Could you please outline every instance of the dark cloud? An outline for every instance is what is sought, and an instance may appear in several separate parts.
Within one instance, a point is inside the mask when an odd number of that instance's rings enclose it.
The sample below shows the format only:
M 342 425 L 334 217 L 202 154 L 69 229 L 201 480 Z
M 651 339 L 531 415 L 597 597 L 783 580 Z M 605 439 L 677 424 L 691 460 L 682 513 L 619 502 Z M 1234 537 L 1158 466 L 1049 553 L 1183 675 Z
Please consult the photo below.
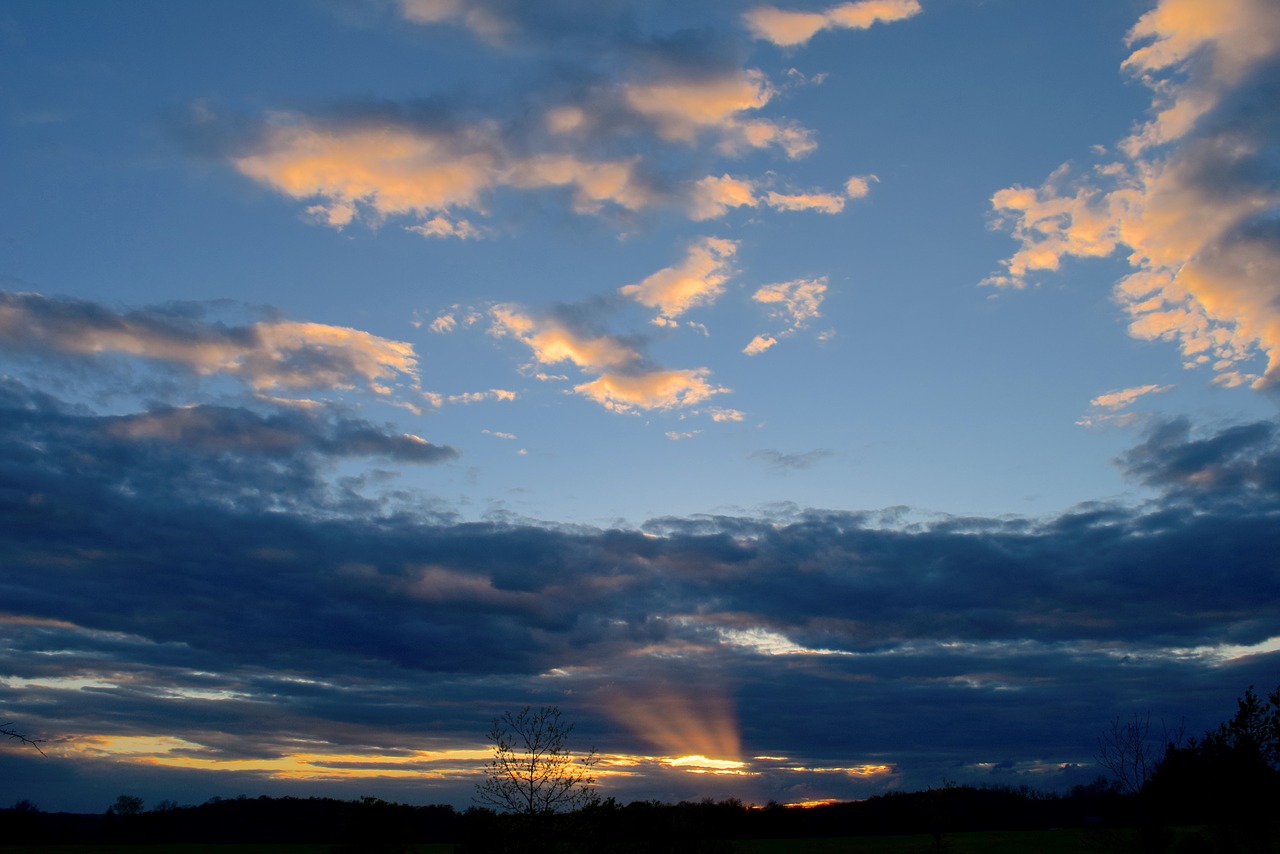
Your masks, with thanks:
M 723 517 L 654 520 L 644 531 L 435 521 L 333 493 L 316 471 L 316 460 L 358 452 L 400 457 L 420 452 L 364 423 L 209 407 L 106 419 L 70 411 L 55 400 L 9 382 L 3 389 L 5 455 L 0 470 L 1 670 L 23 686 L 0 689 L 7 715 L 40 722 L 42 734 L 99 732 L 184 738 L 205 758 L 272 757 L 301 737 L 384 750 L 437 737 L 475 743 L 492 713 L 542 699 L 574 708 L 601 749 L 653 753 L 645 732 L 609 724 L 618 701 L 666 687 L 686 714 L 732 706 L 745 753 L 787 754 L 812 765 L 883 761 L 894 765 L 894 784 L 928 784 L 996 773 L 974 762 L 1013 763 L 1000 778 L 1049 783 L 1087 778 L 1094 735 L 1107 718 L 1128 709 L 1151 709 L 1207 725 L 1240 686 L 1273 678 L 1276 654 L 1231 651 L 1280 636 L 1280 583 L 1274 571 L 1280 493 L 1271 488 L 1277 432 L 1272 422 L 1229 427 L 1199 439 L 1181 422 L 1158 428 L 1124 460 L 1131 473 L 1169 492 L 1144 506 L 1088 505 L 1047 520 L 952 518 L 907 525 L 896 515 L 790 510 L 771 518 Z M 766 800 L 799 783 L 779 771 L 754 781 Z M 674 777 L 658 775 L 626 793 L 681 794 Z M 847 776 L 824 789 L 849 796 L 887 783 Z M 152 418 L 164 436 L 130 436 Z M 1040 778 L 1022 767 L 1052 765 Z

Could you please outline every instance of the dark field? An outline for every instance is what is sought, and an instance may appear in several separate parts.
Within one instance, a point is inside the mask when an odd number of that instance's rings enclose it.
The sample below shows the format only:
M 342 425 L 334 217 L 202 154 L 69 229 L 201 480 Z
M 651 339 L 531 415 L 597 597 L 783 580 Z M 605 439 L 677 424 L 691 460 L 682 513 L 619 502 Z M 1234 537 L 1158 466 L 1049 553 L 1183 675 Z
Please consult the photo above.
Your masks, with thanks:
M 1072 829 L 1066 830 L 987 832 L 945 834 L 939 850 L 932 835 L 907 835 L 809 839 L 740 840 L 732 842 L 732 854 L 897 854 L 926 854 L 940 850 L 949 854 L 1087 854 L 1124 850 L 1134 839 L 1127 831 L 1096 831 Z M 321 854 L 330 854 L 332 846 L 320 844 L 229 844 L 108 845 L 0 845 L 0 854 Z M 410 854 L 453 854 L 453 844 L 420 844 L 409 848 Z M 1201 832 L 1197 829 L 1180 829 L 1173 831 L 1173 846 Z M 1271 849 L 1280 854 L 1280 846 Z

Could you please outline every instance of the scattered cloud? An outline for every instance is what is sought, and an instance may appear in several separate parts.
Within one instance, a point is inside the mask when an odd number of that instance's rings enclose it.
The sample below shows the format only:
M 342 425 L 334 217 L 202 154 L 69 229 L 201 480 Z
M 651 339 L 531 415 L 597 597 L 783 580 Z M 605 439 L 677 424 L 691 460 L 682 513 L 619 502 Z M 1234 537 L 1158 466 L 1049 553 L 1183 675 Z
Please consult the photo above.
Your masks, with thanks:
M 1126 388 L 1106 393 L 1095 398 L 1091 402 L 1091 406 L 1102 409 L 1115 410 L 1129 406 L 1139 398 L 1145 395 L 1169 391 L 1173 386 L 1149 384 L 1141 386 Z
M 1280 239 L 1273 216 L 1280 203 L 1276 181 L 1257 178 L 1275 173 L 1273 144 L 1277 131 L 1275 113 L 1256 106 L 1273 101 L 1280 89 L 1280 26 L 1271 3 L 1260 0 L 1229 0 L 1210 6 L 1190 0 L 1164 0 L 1140 19 L 1128 36 L 1136 47 L 1123 65 L 1153 90 L 1152 118 L 1119 145 L 1127 157 L 1080 176 L 1064 165 L 1039 188 L 1011 187 L 993 195 L 997 226 L 1009 227 L 1020 247 L 985 284 L 1008 288 L 1024 288 L 1035 272 L 1057 270 L 1066 258 L 1107 256 L 1124 248 L 1132 272 L 1116 283 L 1115 297 L 1129 317 L 1129 332 L 1137 338 L 1175 341 L 1180 346 L 1186 367 L 1207 366 L 1222 385 L 1272 385 L 1280 376 Z M 1251 366 L 1259 355 L 1266 364 L 1260 371 Z
M 1090 403 L 1091 412 L 1076 422 L 1080 426 L 1090 427 L 1109 426 L 1127 426 L 1141 420 L 1144 416 L 1140 413 L 1119 411 L 1130 406 L 1140 398 L 1147 395 L 1163 393 L 1173 389 L 1171 385 L 1148 384 L 1109 392 L 1094 398 Z
M 483 214 L 487 194 L 502 187 L 533 191 L 560 188 L 570 190 L 573 209 L 580 213 L 598 214 L 607 206 L 634 211 L 650 205 L 657 197 L 636 173 L 637 159 L 592 160 L 561 151 L 519 156 L 507 151 L 499 127 L 489 124 L 427 126 L 394 116 L 344 121 L 315 119 L 299 115 L 277 114 L 269 119 L 262 138 L 253 150 L 233 158 L 239 172 L 292 198 L 314 202 L 306 210 L 321 223 L 340 229 L 359 219 L 374 227 L 393 217 L 412 217 L 421 221 L 407 228 L 428 237 L 480 237 L 483 231 L 471 221 L 454 215 L 458 208 Z
M 709 370 L 704 368 L 673 370 L 652 366 L 636 346 L 613 335 L 585 331 L 564 315 L 551 314 L 535 316 L 513 305 L 499 305 L 492 308 L 493 335 L 514 337 L 530 347 L 537 362 L 546 366 L 568 361 L 585 371 L 599 375 L 597 379 L 574 386 L 573 391 L 615 412 L 630 412 L 634 410 L 662 410 L 692 406 L 728 389 L 711 384 Z
M 597 379 L 574 387 L 574 391 L 599 403 L 614 412 L 628 412 L 635 409 L 648 410 L 654 409 L 663 410 L 693 406 L 717 394 L 728 392 L 727 388 L 714 385 L 709 379 L 710 371 L 705 368 L 677 370 L 655 369 L 641 369 L 634 373 L 605 373 Z
M 756 355 L 769 349 L 777 344 L 777 339 L 771 336 L 761 335 L 757 335 L 744 347 L 743 352 L 748 355 Z
M 809 131 L 798 126 L 761 118 L 747 118 L 744 114 L 763 108 L 777 93 L 763 73 L 756 69 L 744 69 L 710 76 L 674 78 L 652 82 L 630 82 L 623 85 L 622 96 L 627 106 L 637 114 L 654 122 L 661 137 L 667 140 L 694 143 L 702 132 L 714 132 L 719 140 L 718 146 L 723 153 L 733 155 L 749 149 L 779 147 L 791 158 L 801 157 L 816 148 Z
M 767 285 L 760 288 L 752 295 L 755 301 L 771 307 L 771 312 L 774 316 L 787 321 L 793 329 L 804 327 L 810 321 L 821 317 L 820 309 L 827 290 L 827 282 L 825 276 L 815 279 L 801 279 Z
M 264 320 L 237 327 L 205 321 L 201 315 L 208 309 L 198 305 L 167 306 L 119 312 L 93 302 L 49 297 L 34 293 L 0 292 L 0 349 L 15 353 L 92 358 L 113 354 L 138 358 L 204 376 L 221 375 L 243 379 L 254 391 L 307 388 L 349 389 L 363 387 L 379 394 L 390 394 L 392 382 L 418 383 L 418 365 L 412 346 L 348 327 L 284 320 Z
M 821 460 L 835 456 L 835 452 L 825 449 L 821 449 L 800 453 L 784 453 L 774 449 L 762 449 L 748 452 L 747 458 L 765 463 L 774 471 L 791 471 L 811 468 Z
M 801 279 L 766 285 L 758 289 L 753 295 L 753 300 L 770 307 L 770 317 L 787 323 L 787 328 L 778 334 L 782 336 L 789 336 L 808 325 L 810 321 L 821 317 L 820 309 L 827 289 L 827 280 L 823 277 L 816 279 Z M 773 335 L 759 334 L 743 350 L 748 355 L 756 355 L 776 345 L 779 339 Z
M 647 277 L 639 283 L 622 286 L 618 292 L 648 307 L 659 309 L 659 320 L 671 320 L 696 306 L 706 305 L 714 301 L 724 290 L 724 284 L 732 273 L 731 262 L 737 249 L 737 242 L 718 238 L 703 237 L 690 246 L 683 261 L 677 265 L 665 268 Z
M 712 407 L 708 411 L 714 422 L 742 422 L 745 418 L 745 413 L 735 409 Z
M 850 199 L 859 199 L 869 195 L 872 183 L 878 183 L 879 179 L 876 175 L 872 174 L 861 176 L 852 176 L 846 182 L 844 187 L 845 193 Z
M 809 211 L 834 215 L 843 211 L 846 201 L 845 196 L 821 191 L 803 192 L 781 192 L 765 188 L 767 182 L 725 175 L 704 177 L 691 185 L 687 197 L 689 215 L 692 220 L 703 221 L 722 217 L 731 209 L 740 207 L 757 208 L 762 206 L 788 212 Z M 846 186 L 847 198 L 859 198 L 850 192 Z
M 803 45 L 819 32 L 832 29 L 866 29 L 877 23 L 889 23 L 907 19 L 922 12 L 918 0 L 858 0 L 833 6 L 822 12 L 810 12 L 786 10 L 771 6 L 758 6 L 744 13 L 744 20 L 755 37 L 785 47 Z
M 455 404 L 469 404 L 492 400 L 505 402 L 515 400 L 518 394 L 512 390 L 498 389 L 490 389 L 485 391 L 467 392 L 449 395 L 433 392 L 423 392 L 422 396 L 435 408 Z

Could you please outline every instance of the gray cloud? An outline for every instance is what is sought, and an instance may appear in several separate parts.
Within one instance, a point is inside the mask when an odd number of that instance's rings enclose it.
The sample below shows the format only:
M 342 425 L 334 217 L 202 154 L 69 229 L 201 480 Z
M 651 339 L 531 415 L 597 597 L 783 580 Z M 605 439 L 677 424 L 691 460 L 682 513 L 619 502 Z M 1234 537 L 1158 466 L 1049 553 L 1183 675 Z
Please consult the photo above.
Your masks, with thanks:
M 278 756 L 296 736 L 378 751 L 448 739 L 475 744 L 492 713 L 533 701 L 561 701 L 583 719 L 583 731 L 605 750 L 652 753 L 646 734 L 611 723 L 619 697 L 669 693 L 706 724 L 730 706 L 746 754 L 788 755 L 811 765 L 889 762 L 894 784 L 933 784 L 945 778 L 1076 782 L 1087 777 L 1096 728 L 1113 713 L 1147 708 L 1207 725 L 1240 686 L 1273 678 L 1276 653 L 1238 649 L 1280 636 L 1280 590 L 1272 560 L 1280 548 L 1273 474 L 1280 447 L 1273 422 L 1234 426 L 1197 439 L 1180 423 L 1157 428 L 1123 462 L 1134 476 L 1168 491 L 1144 505 L 1092 504 L 1045 520 L 955 518 L 905 525 L 886 515 L 793 509 L 770 516 L 654 519 L 643 531 L 506 524 L 465 524 L 416 516 L 334 492 L 317 473 L 318 460 L 359 452 L 412 456 L 414 449 L 364 423 L 207 407 L 109 419 L 78 413 L 11 382 L 4 387 L 5 454 L 0 479 L 5 616 L 0 616 L 0 703 L 11 717 L 39 721 L 42 736 L 97 732 L 182 738 L 204 759 Z M 887 780 L 761 771 L 754 781 L 764 800 L 804 786 L 849 796 L 885 785 Z M 617 782 L 623 795 L 688 796 L 676 775 Z M 126 434 L 151 417 L 173 433 L 144 439 Z M 465 803 L 469 784 L 454 782 L 456 802 Z M 1037 778 L 1026 763 L 1052 765 Z
M 778 471 L 797 470 L 810 468 L 821 460 L 834 456 L 834 452 L 826 449 L 816 449 L 808 452 L 792 453 L 786 453 L 773 449 L 761 449 L 747 452 L 748 459 L 764 462 L 772 469 Z

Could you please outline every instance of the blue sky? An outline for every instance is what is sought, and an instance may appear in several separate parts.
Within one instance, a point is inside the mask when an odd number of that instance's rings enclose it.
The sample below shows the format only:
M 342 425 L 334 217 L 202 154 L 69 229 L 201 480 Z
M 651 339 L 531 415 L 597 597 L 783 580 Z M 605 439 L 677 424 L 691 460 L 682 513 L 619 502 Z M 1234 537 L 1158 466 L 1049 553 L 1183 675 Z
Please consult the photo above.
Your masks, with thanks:
M 1060 786 L 1090 778 L 1094 735 L 1110 716 L 1141 710 L 1210 725 L 1242 688 L 1276 673 L 1276 383 L 1280 368 L 1275 110 L 1280 29 L 1271 0 L 1037 3 L 1008 0 L 867 0 L 830 4 L 300 0 L 279 3 L 9 2 L 1 12 L 0 378 L 4 412 L 0 714 L 45 737 L 49 760 L 6 749 L 0 800 L 30 797 L 50 808 L 101 808 L 125 781 L 154 801 L 250 791 L 354 792 L 466 805 L 489 718 L 524 703 L 559 702 L 612 763 L 601 783 L 620 798 L 732 794 L 755 801 L 844 797 L 958 779 Z M 732 775 L 689 774 L 688 755 L 735 763 Z

